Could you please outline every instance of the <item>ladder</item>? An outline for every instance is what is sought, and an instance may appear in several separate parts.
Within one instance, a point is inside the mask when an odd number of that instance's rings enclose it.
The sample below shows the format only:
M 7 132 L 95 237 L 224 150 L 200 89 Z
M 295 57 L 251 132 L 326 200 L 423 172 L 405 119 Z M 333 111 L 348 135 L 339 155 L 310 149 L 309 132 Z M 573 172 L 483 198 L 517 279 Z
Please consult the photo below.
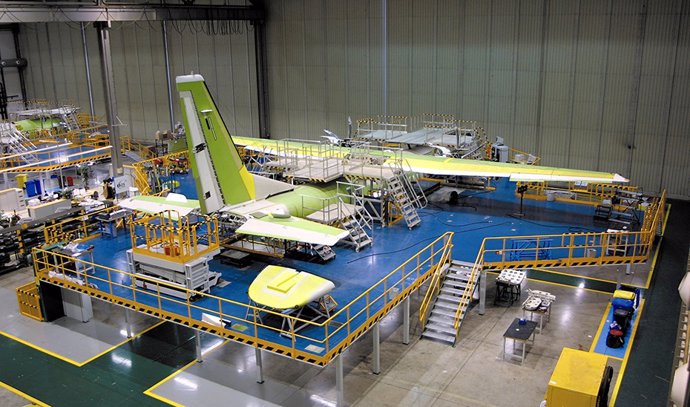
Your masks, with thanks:
M 411 229 L 421 222 L 416 206 L 417 199 L 411 197 L 405 186 L 405 182 L 406 177 L 404 173 L 399 173 L 388 181 L 388 187 L 390 196 L 395 204 L 400 210 L 409 229 Z
M 0 141 L 2 145 L 2 154 L 16 154 L 21 155 L 22 160 L 27 163 L 33 163 L 39 160 L 37 156 L 32 152 L 37 148 L 22 132 L 17 129 L 13 123 L 7 122 L 2 122 L 0 125 Z
M 354 247 L 355 251 L 359 252 L 361 248 L 372 244 L 372 239 L 369 235 L 364 229 L 361 223 L 353 216 L 341 222 L 341 226 L 349 232 L 348 240 L 345 240 L 344 243 Z
M 320 244 L 316 245 L 312 243 L 310 246 L 313 253 L 321 259 L 321 261 L 326 262 L 336 257 L 335 253 L 330 246 Z
M 76 112 L 76 108 L 69 106 L 64 106 L 59 109 L 62 109 L 61 113 L 61 119 L 64 124 L 65 128 L 69 131 L 81 129 L 77 117 Z
M 471 298 L 470 296 L 465 300 L 462 299 L 467 287 L 474 291 L 476 281 L 471 282 L 469 277 L 475 264 L 453 260 L 444 279 L 422 335 L 423 338 L 438 340 L 444 342 L 454 345 L 456 341 L 458 332 L 454 327 L 455 316 L 459 308 L 461 311 L 461 325 L 467 312 Z M 480 273 L 477 273 L 477 279 Z

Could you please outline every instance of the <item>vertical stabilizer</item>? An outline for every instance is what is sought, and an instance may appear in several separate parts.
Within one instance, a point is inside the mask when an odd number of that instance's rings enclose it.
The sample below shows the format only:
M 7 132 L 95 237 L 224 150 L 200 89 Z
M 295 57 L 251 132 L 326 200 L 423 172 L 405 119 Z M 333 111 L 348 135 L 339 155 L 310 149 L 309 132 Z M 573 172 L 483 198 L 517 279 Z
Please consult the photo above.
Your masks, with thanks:
M 256 195 L 253 177 L 244 166 L 236 148 L 201 75 L 195 74 L 176 77 L 176 81 L 186 133 L 190 163 L 195 178 L 199 200 L 204 213 L 214 212 L 226 205 L 231 205 L 255 199 Z

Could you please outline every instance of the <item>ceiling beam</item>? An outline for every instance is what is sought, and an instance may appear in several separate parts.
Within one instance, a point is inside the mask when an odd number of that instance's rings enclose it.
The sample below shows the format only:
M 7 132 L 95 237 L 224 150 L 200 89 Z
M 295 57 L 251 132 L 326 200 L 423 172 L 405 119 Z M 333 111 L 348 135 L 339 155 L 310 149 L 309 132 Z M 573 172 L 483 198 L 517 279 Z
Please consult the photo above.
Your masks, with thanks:
M 0 6 L 0 23 L 30 23 L 53 22 L 84 22 L 113 21 L 161 21 L 184 20 L 237 20 L 260 21 L 264 20 L 266 14 L 262 8 L 253 6 L 203 6 L 181 7 L 138 5 L 100 7 L 96 6 L 84 6 L 80 7 L 68 6 L 19 6 L 13 5 L 4 7 Z

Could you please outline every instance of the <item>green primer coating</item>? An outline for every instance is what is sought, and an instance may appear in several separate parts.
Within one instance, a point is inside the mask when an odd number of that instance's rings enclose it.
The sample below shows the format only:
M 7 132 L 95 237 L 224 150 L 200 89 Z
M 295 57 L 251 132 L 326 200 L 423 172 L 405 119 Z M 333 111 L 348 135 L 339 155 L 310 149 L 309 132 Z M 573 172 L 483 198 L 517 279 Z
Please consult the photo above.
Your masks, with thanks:
M 263 221 L 273 224 L 285 226 L 311 232 L 316 232 L 333 236 L 337 236 L 342 234 L 344 230 L 323 224 L 307 220 L 293 216 L 290 218 L 276 218 L 268 216 L 260 219 Z M 284 236 L 278 236 L 267 233 L 261 233 L 260 236 L 265 237 L 284 239 Z
M 22 120 L 14 122 L 18 130 L 28 132 L 32 132 L 37 130 L 50 129 L 54 128 L 60 124 L 60 120 L 55 118 L 42 121 L 43 120 L 36 120 L 32 119 Z
M 485 173 L 500 177 L 515 174 L 531 174 L 549 176 L 553 175 L 578 179 L 588 178 L 613 182 L 615 174 L 611 173 L 585 170 L 497 162 L 422 155 L 403 151 L 402 156 L 410 167 L 427 169 L 431 174 L 435 171 L 452 170 L 472 171 Z M 273 140 L 234 136 L 234 140 L 238 145 L 255 147 L 265 151 L 277 151 L 281 149 L 287 149 L 299 151 L 315 151 L 313 144 L 296 141 Z M 344 157 L 351 153 L 351 148 L 332 146 L 332 154 L 339 157 Z M 394 158 L 395 153 L 389 151 L 372 149 L 368 151 L 369 155 Z
M 269 201 L 278 204 L 284 204 L 289 210 L 291 215 L 300 217 L 304 217 L 318 210 L 322 209 L 334 201 L 327 198 L 333 198 L 337 193 L 337 184 L 330 183 L 322 186 L 314 185 L 302 185 L 297 187 L 292 191 L 268 198 Z M 303 209 L 304 206 L 308 209 Z
M 255 198 L 255 190 L 252 176 L 246 169 L 213 100 L 204 81 L 203 80 L 177 83 L 178 92 L 191 92 L 194 102 L 194 107 L 204 135 L 205 143 L 214 166 L 218 184 L 225 204 L 230 205 L 245 202 Z M 180 102 L 184 125 L 186 130 L 190 161 L 196 181 L 198 196 L 202 198 L 204 194 L 198 176 L 197 164 L 195 158 L 195 147 L 192 142 L 189 122 L 193 118 L 188 119 L 184 101 L 181 97 Z M 207 212 L 203 198 L 201 202 L 202 211 Z

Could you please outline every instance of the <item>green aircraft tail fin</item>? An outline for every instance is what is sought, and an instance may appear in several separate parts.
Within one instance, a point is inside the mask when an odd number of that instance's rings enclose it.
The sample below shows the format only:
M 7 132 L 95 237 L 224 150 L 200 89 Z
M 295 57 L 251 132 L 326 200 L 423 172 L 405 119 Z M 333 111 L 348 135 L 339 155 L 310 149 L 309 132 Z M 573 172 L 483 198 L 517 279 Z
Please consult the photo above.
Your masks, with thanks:
M 177 76 L 176 81 L 188 146 L 190 164 L 193 170 L 202 211 L 206 213 L 214 212 L 226 205 L 231 205 L 255 199 L 256 193 L 253 176 L 245 167 L 234 143 L 202 76 L 197 74 Z

